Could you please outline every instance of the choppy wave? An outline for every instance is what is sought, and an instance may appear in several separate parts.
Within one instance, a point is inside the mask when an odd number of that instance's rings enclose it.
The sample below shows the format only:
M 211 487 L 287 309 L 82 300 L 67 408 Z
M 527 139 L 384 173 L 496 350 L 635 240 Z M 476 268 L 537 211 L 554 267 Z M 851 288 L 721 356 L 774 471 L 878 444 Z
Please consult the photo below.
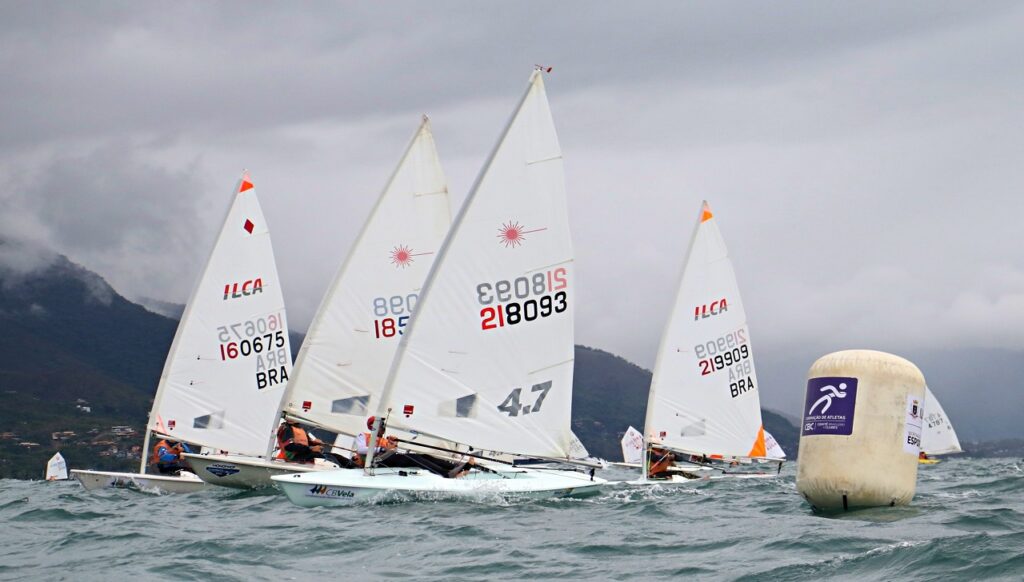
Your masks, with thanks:
M 300 509 L 273 491 L 249 492 L 210 490 L 184 495 L 157 495 L 121 490 L 88 493 L 76 484 L 0 480 L 0 579 L 108 580 L 113 578 L 219 580 L 379 579 L 402 576 L 424 579 L 641 579 L 684 576 L 715 580 L 865 580 L 979 578 L 1020 579 L 1024 574 L 1024 475 L 1018 460 L 952 459 L 920 470 L 917 494 L 911 507 L 866 510 L 830 517 L 816 516 L 795 492 L 794 467 L 788 465 L 778 479 L 719 481 L 673 486 L 614 485 L 595 498 L 530 501 L 485 498 L 472 503 L 424 500 L 326 509 Z M 611 471 L 610 479 L 630 479 L 628 472 Z

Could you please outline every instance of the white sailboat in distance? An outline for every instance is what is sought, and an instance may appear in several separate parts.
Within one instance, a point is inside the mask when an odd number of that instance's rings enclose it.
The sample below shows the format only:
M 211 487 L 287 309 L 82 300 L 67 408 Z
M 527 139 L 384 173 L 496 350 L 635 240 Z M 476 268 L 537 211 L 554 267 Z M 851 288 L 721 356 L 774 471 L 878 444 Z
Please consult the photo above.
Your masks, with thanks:
M 67 464 L 60 452 L 56 452 L 48 461 L 45 476 L 46 481 L 67 480 L 68 476 Z
M 446 178 L 442 169 L 428 118 L 424 116 L 376 203 L 348 255 L 325 294 L 309 327 L 282 402 L 284 413 L 298 422 L 340 434 L 336 452 L 345 455 L 354 435 L 365 430 L 366 419 L 376 407 L 399 342 L 416 307 L 419 292 L 450 225 L 451 215 Z M 188 456 L 199 477 L 214 485 L 245 488 L 273 486 L 272 475 L 340 468 L 319 459 L 313 465 L 268 458 L 206 454 Z
M 920 459 L 921 464 L 933 464 L 938 463 L 939 459 L 932 458 L 941 455 L 954 454 L 963 452 L 956 433 L 945 411 L 932 391 L 926 386 L 924 409 L 925 413 L 921 447 L 925 457 Z
M 759 390 L 749 329 L 733 267 L 714 215 L 706 201 L 701 206 L 671 313 L 663 334 L 652 379 L 646 416 L 642 482 L 646 482 L 652 463 L 663 478 L 657 482 L 678 481 L 735 473 L 744 476 L 771 476 L 777 473 L 741 472 L 741 466 L 768 457 L 759 401 Z
M 410 441 L 421 435 L 457 444 L 448 454 L 470 453 L 480 460 L 461 478 L 447 478 L 425 470 L 373 467 L 373 448 L 364 469 L 350 469 L 273 477 L 292 502 L 302 506 L 328 505 L 375 498 L 383 494 L 459 498 L 492 495 L 552 496 L 591 492 L 604 481 L 578 471 L 519 467 L 500 462 L 510 456 L 570 461 L 573 453 L 570 425 L 574 348 L 573 343 L 574 273 L 561 154 L 540 70 L 534 72 L 521 102 L 461 208 L 427 278 L 415 315 L 400 343 L 376 411 L 379 435 L 381 419 L 390 413 L 388 427 Z
M 146 473 L 151 434 L 205 448 L 255 456 L 267 455 L 269 437 L 291 369 L 291 356 L 284 302 L 268 229 L 251 180 L 246 174 L 238 183 L 217 240 L 181 318 L 162 373 L 148 421 L 139 473 L 73 470 L 72 474 L 88 489 L 107 487 L 127 487 L 168 492 L 189 492 L 203 488 L 206 484 L 191 472 L 163 475 Z
M 770 432 L 764 430 L 766 450 L 766 456 L 770 459 L 786 459 L 786 453 L 782 447 Z

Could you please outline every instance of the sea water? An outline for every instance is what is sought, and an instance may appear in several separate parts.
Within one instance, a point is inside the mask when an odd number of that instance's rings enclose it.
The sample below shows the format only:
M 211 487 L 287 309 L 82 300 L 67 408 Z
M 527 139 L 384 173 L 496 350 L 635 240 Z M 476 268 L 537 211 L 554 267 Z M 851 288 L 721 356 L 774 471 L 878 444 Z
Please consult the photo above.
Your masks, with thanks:
M 1018 459 L 952 459 L 920 469 L 916 496 L 909 507 L 856 511 L 837 516 L 816 516 L 794 490 L 795 465 L 788 464 L 776 480 L 724 480 L 678 485 L 611 485 L 597 497 L 538 501 L 483 499 L 474 502 L 426 501 L 312 509 L 295 507 L 277 491 L 245 492 L 216 488 L 192 494 L 158 495 L 122 490 L 87 492 L 75 482 L 0 481 L 0 580 L 44 580 L 369 580 L 400 576 L 421 579 L 622 579 L 691 578 L 714 580 L 908 580 L 1024 578 L 1024 464 Z M 627 481 L 637 476 L 622 470 L 608 470 L 605 478 Z

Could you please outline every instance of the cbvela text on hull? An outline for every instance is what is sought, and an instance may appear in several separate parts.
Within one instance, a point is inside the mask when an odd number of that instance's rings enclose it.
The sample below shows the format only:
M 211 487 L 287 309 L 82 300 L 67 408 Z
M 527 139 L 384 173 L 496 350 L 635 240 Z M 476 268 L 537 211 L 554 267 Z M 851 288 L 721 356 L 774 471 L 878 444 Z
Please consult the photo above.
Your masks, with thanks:
M 254 489 L 275 487 L 271 476 L 339 469 L 336 465 L 319 462 L 315 464 L 304 464 L 287 462 L 282 460 L 270 460 L 232 455 L 207 455 L 185 454 L 200 480 L 212 485 L 241 489 Z
M 82 470 L 71 470 L 72 477 L 79 481 L 89 491 L 106 488 L 123 488 L 155 493 L 188 493 L 204 489 L 207 484 L 189 472 L 183 472 L 178 476 Z
M 531 498 L 588 496 L 598 493 L 600 488 L 606 481 L 581 472 L 561 470 L 497 469 L 493 473 L 475 469 L 461 478 L 445 478 L 423 470 L 409 469 L 378 468 L 369 476 L 361 469 L 346 469 L 272 477 L 274 481 L 297 506 L 309 507 L 350 504 L 356 502 L 432 500 L 441 499 L 487 500 L 494 498 Z

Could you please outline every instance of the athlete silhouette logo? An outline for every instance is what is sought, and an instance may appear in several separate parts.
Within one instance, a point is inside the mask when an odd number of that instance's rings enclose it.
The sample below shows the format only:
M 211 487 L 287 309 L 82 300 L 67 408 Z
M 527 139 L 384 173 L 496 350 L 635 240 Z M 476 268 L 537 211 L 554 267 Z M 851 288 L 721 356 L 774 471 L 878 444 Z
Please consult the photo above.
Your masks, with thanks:
M 828 410 L 832 403 L 833 398 L 844 399 L 847 395 L 846 391 L 847 383 L 840 383 L 838 389 L 832 385 L 823 386 L 819 391 L 829 393 L 820 397 L 810 408 L 807 414 L 812 416 L 817 405 L 825 403 L 820 412 L 822 415 Z

